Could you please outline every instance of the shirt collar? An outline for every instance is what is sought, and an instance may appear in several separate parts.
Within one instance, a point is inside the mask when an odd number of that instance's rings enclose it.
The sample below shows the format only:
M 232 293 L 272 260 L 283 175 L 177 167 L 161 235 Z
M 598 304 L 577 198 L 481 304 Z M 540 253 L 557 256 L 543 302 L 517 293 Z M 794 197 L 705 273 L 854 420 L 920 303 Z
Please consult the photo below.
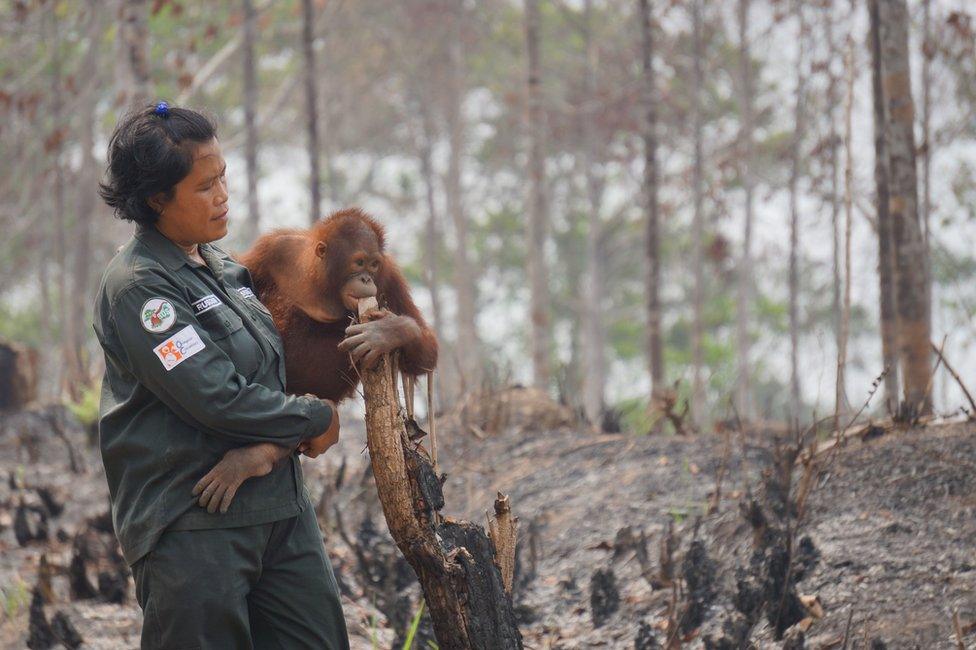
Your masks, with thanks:
M 224 256 L 221 251 L 211 244 L 199 244 L 200 254 L 208 266 L 213 272 L 217 278 L 222 278 L 223 264 L 223 260 Z
M 165 236 L 152 224 L 141 224 L 137 226 L 135 236 L 153 251 L 158 260 L 170 271 L 175 271 L 184 265 L 197 266 L 180 247 Z M 201 256 L 217 277 L 221 277 L 224 256 L 220 250 L 210 244 L 200 244 L 199 248 Z

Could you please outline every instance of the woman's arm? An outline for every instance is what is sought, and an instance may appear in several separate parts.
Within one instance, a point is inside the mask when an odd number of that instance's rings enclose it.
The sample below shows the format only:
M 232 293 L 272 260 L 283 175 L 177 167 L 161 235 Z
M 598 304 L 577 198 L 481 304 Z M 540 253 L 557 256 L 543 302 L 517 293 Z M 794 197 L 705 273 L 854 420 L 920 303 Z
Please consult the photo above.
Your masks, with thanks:
M 112 332 L 107 351 L 117 353 L 119 362 L 180 417 L 203 431 L 244 443 L 269 442 L 293 448 L 303 440 L 317 436 L 328 430 L 334 411 L 326 402 L 310 396 L 294 396 L 256 384 L 250 384 L 238 371 L 230 357 L 214 343 L 179 290 L 161 278 L 152 278 L 126 287 L 112 298 L 111 317 Z M 175 322 L 162 332 L 153 332 L 144 327 L 142 309 L 153 298 L 165 300 L 175 312 Z

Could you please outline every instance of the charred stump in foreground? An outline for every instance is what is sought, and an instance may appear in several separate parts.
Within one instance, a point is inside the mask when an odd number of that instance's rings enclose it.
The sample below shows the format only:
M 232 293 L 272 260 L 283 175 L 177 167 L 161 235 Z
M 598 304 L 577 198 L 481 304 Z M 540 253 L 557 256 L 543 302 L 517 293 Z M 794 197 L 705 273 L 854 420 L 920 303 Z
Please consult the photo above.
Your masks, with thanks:
M 38 371 L 39 357 L 37 350 L 0 339 L 0 411 L 22 409 L 37 398 Z
M 444 650 L 502 650 L 522 648 L 522 640 L 516 622 L 510 594 L 499 567 L 509 567 L 514 560 L 506 556 L 515 550 L 505 543 L 493 544 L 482 527 L 471 523 L 443 518 L 438 512 L 444 505 L 441 482 L 423 447 L 410 440 L 398 397 L 396 363 L 388 354 L 372 369 L 360 369 L 365 404 L 367 443 L 379 498 L 391 534 L 398 547 L 417 575 L 429 610 L 438 644 Z M 371 308 L 360 301 L 360 316 Z

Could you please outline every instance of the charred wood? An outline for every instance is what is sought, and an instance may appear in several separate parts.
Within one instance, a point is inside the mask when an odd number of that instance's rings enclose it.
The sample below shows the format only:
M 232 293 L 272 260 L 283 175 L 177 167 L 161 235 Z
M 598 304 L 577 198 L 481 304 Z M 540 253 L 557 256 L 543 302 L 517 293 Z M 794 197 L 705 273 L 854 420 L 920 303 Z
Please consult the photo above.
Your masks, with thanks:
M 620 597 L 616 582 L 616 578 L 611 567 L 604 569 L 598 569 L 593 573 L 590 583 L 590 599 L 591 613 L 594 627 L 600 627 L 607 623 L 618 610 L 620 603 Z
M 443 504 L 440 481 L 425 453 L 408 437 L 397 388 L 395 360 L 386 355 L 374 368 L 360 368 L 366 411 L 367 445 L 378 495 L 391 535 L 419 579 L 430 614 L 438 645 L 446 650 L 503 650 L 523 647 L 515 618 L 511 598 L 505 590 L 490 541 L 482 528 L 467 522 L 443 520 L 438 511 Z M 360 317 L 376 306 L 360 300 Z
M 51 621 L 51 627 L 54 637 L 64 646 L 70 650 L 75 650 L 81 646 L 84 642 L 82 637 L 65 612 L 61 611 L 57 611 Z
M 29 612 L 28 634 L 27 647 L 33 650 L 46 650 L 54 646 L 57 642 L 44 610 L 44 599 L 39 589 L 35 588 L 33 592 Z

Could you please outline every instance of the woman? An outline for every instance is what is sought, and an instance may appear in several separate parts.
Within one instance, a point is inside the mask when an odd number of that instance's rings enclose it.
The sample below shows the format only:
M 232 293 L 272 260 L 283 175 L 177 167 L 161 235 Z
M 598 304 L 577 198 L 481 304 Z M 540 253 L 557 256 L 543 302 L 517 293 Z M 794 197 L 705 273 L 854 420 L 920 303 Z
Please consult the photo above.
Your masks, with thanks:
M 109 144 L 107 181 L 99 187 L 101 196 L 120 218 L 137 223 L 137 231 L 108 264 L 97 295 L 93 325 L 104 352 L 106 368 L 100 410 L 100 447 L 109 487 L 114 526 L 127 562 L 131 564 L 144 617 L 141 648 L 349 648 L 337 586 L 304 484 L 297 452 L 241 485 L 226 513 L 210 512 L 196 504 L 193 486 L 227 452 L 260 442 L 278 444 L 316 457 L 337 440 L 340 423 L 333 403 L 312 397 L 286 395 L 282 344 L 271 317 L 252 290 L 249 272 L 211 243 L 227 235 L 228 217 L 225 165 L 213 122 L 201 113 L 160 103 L 129 114 L 118 124 Z

